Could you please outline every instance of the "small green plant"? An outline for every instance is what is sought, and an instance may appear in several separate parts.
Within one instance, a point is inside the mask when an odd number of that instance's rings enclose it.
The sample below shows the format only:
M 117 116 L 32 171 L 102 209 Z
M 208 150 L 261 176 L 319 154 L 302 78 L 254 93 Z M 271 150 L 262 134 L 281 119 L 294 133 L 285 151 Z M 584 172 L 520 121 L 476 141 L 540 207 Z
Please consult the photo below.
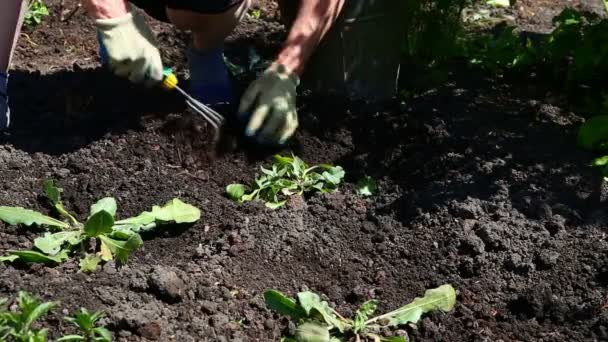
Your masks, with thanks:
M 18 261 L 51 264 L 62 263 L 72 255 L 77 255 L 81 256 L 80 269 L 84 272 L 91 272 L 95 271 L 99 263 L 115 259 L 121 264 L 125 264 L 130 254 L 143 244 L 140 232 L 152 230 L 159 225 L 170 223 L 193 223 L 200 219 L 200 210 L 177 199 L 173 199 L 162 207 L 153 206 L 152 211 L 142 213 L 138 216 L 121 220 L 116 220 L 117 203 L 115 199 L 111 197 L 103 198 L 91 206 L 88 218 L 82 223 L 66 210 L 61 200 L 62 189 L 57 187 L 52 180 L 47 180 L 44 185 L 44 190 L 51 203 L 64 221 L 53 218 L 34 211 L 18 207 L 0 206 L 0 220 L 13 225 L 17 224 L 47 226 L 50 231 L 34 240 L 35 250 L 28 250 L 22 251 L 10 250 L 6 256 L 0 256 L 0 261 L 9 262 Z
M 48 329 L 44 328 L 39 330 L 33 329 L 32 326 L 35 322 L 60 304 L 54 301 L 48 302 L 43 302 L 24 291 L 19 291 L 16 302 L 16 309 L 11 311 L 6 306 L 8 301 L 4 299 L 0 299 L 0 341 L 5 342 L 47 342 Z M 98 320 L 102 317 L 102 313 L 92 313 L 82 307 L 79 312 L 73 317 L 65 317 L 66 320 L 76 325 L 81 331 L 83 335 L 69 335 L 58 338 L 57 342 L 77 341 L 90 342 L 112 342 L 112 334 L 105 328 L 96 326 Z
M 6 308 L 0 307 L 0 341 L 29 342 L 46 342 L 47 339 L 48 329 L 43 329 L 37 330 L 32 328 L 32 324 L 41 317 L 48 313 L 51 309 L 59 304 L 56 302 L 42 302 L 36 298 L 25 292 L 21 291 L 18 294 L 16 311 L 11 311 Z M 3 300 L 5 306 L 7 301 Z
M 279 155 L 275 155 L 273 164 L 271 169 L 261 168 L 263 175 L 255 179 L 255 183 L 251 192 L 247 193 L 245 184 L 231 184 L 226 187 L 226 192 L 229 198 L 236 201 L 243 202 L 255 200 L 263 200 L 268 208 L 275 209 L 281 207 L 286 203 L 286 198 L 293 195 L 302 195 L 306 193 L 317 191 L 322 192 L 331 192 L 335 191 L 345 175 L 345 173 L 342 167 L 323 164 L 310 167 L 297 156 L 287 157 Z
M 363 197 L 369 197 L 375 195 L 378 191 L 377 183 L 374 179 L 369 176 L 365 176 L 358 181 L 356 185 L 356 193 Z
M 260 19 L 261 17 L 262 12 L 261 9 L 257 8 L 250 10 L 250 16 L 255 19 Z
M 73 324 L 81 331 L 81 335 L 67 335 L 57 340 L 57 342 L 69 342 L 73 341 L 96 342 L 112 342 L 112 334 L 105 328 L 96 326 L 99 319 L 103 317 L 103 313 L 99 312 L 91 312 L 84 308 L 81 308 L 79 312 L 72 317 L 65 317 L 65 320 Z
M 44 17 L 48 16 L 50 14 L 48 8 L 42 0 L 30 0 L 28 5 L 28 9 L 26 13 L 24 18 L 24 22 L 26 26 L 35 26 L 41 23 Z
M 426 291 L 424 296 L 416 298 L 409 304 L 388 313 L 370 318 L 376 310 L 378 302 L 374 300 L 367 301 L 357 311 L 353 320 L 342 316 L 332 308 L 316 294 L 312 292 L 299 292 L 296 301 L 275 290 L 267 290 L 264 294 L 266 305 L 275 312 L 290 318 L 298 325 L 294 336 L 284 337 L 282 342 L 334 342 L 349 341 L 354 337 L 357 342 L 363 341 L 386 342 L 405 342 L 407 338 L 402 336 L 388 337 L 381 337 L 378 332 L 385 328 L 399 326 L 409 323 L 416 323 L 425 312 L 438 311 L 449 312 L 455 304 L 455 290 L 451 285 L 447 284 Z

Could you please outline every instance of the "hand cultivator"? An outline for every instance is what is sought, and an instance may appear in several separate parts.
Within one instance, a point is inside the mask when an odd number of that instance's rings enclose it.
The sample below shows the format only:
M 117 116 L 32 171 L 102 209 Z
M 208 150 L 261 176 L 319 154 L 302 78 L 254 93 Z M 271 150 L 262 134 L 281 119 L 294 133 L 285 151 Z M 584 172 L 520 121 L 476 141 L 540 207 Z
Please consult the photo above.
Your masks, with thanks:
M 162 83 L 162 88 L 169 90 L 177 90 L 185 99 L 188 106 L 202 117 L 217 130 L 218 132 L 224 121 L 223 116 L 213 109 L 190 96 L 188 93 L 178 86 L 178 79 L 171 69 L 167 68 L 164 71 L 164 77 Z

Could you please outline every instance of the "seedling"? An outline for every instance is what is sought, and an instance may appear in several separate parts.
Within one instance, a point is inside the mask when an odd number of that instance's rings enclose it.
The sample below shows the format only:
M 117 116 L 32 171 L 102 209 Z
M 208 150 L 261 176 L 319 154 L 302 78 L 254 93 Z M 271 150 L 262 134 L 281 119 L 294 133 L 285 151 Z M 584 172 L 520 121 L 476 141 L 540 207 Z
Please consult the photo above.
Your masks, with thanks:
M 43 302 L 36 298 L 25 292 L 20 291 L 16 303 L 16 310 L 12 311 L 6 308 L 6 300 L 0 299 L 0 341 L 5 342 L 47 342 L 48 329 L 35 330 L 31 326 L 40 318 L 60 304 L 57 302 Z M 112 342 L 112 334 L 105 328 L 96 326 L 98 320 L 102 317 L 102 313 L 93 313 L 81 307 L 80 312 L 73 317 L 65 317 L 65 319 L 78 327 L 81 331 L 83 335 L 71 335 L 60 337 L 57 342 L 77 341 L 90 342 Z
M 47 339 L 48 329 L 44 329 L 36 330 L 32 328 L 32 324 L 47 313 L 59 303 L 55 302 L 42 302 L 25 292 L 20 291 L 18 295 L 17 302 L 17 311 L 10 311 L 5 308 L 0 307 L 0 341 L 31 342 L 46 342 Z
M 369 197 L 375 195 L 378 191 L 377 182 L 372 178 L 368 176 L 365 176 L 358 181 L 356 185 L 356 193 L 363 197 Z
M 35 26 L 41 23 L 44 17 L 48 16 L 50 14 L 48 8 L 42 0 L 30 0 L 29 3 L 28 9 L 25 15 L 24 20 L 25 25 L 30 26 Z
M 112 334 L 105 328 L 96 326 L 98 320 L 104 315 L 99 312 L 91 312 L 84 308 L 81 308 L 79 313 L 72 317 L 65 317 L 65 320 L 73 324 L 80 329 L 82 335 L 67 335 L 57 340 L 57 342 L 79 341 L 90 342 L 112 342 Z
M 61 198 L 62 189 L 57 187 L 51 180 L 45 182 L 44 187 L 47 196 L 59 215 L 63 217 L 62 221 L 25 208 L 0 206 L 0 220 L 10 224 L 17 224 L 46 226 L 50 231 L 34 240 L 35 250 L 23 251 L 10 250 L 6 256 L 0 256 L 0 261 L 9 262 L 18 261 L 51 264 L 64 263 L 72 254 L 81 256 L 80 269 L 84 272 L 94 272 L 99 264 L 115 259 L 121 264 L 125 264 L 128 260 L 129 255 L 143 244 L 140 232 L 152 230 L 160 225 L 171 223 L 193 223 L 200 219 L 200 210 L 177 199 L 173 199 L 163 206 L 153 206 L 151 211 L 142 213 L 138 216 L 121 220 L 116 220 L 117 203 L 115 199 L 111 197 L 103 198 L 91 206 L 88 218 L 82 223 L 66 210 L 62 203 Z
M 281 207 L 286 203 L 286 198 L 293 195 L 302 195 L 306 193 L 318 191 L 323 192 L 331 192 L 335 191 L 342 180 L 345 174 L 344 170 L 339 166 L 333 166 L 325 164 L 317 165 L 310 167 L 297 156 L 287 157 L 279 155 L 274 155 L 274 163 L 270 169 L 260 167 L 263 175 L 255 179 L 255 183 L 251 192 L 247 193 L 245 184 L 231 184 L 226 187 L 226 194 L 233 200 L 240 202 L 245 202 L 255 200 L 263 200 L 268 208 L 275 209 Z
M 415 298 L 412 302 L 398 309 L 382 315 L 370 318 L 376 310 L 378 302 L 374 300 L 367 301 L 358 309 L 353 320 L 342 316 L 332 308 L 316 294 L 312 292 L 299 292 L 296 301 L 275 290 L 267 290 L 264 294 L 266 305 L 275 312 L 290 317 L 297 325 L 295 336 L 283 337 L 282 342 L 332 342 L 349 341 L 353 338 L 358 342 L 362 341 L 385 342 L 407 342 L 406 337 L 399 336 L 393 337 L 382 337 L 378 333 L 385 328 L 399 326 L 409 323 L 416 323 L 424 313 L 435 311 L 449 312 L 455 306 L 455 289 L 448 283 L 437 288 L 426 291 L 424 297 Z

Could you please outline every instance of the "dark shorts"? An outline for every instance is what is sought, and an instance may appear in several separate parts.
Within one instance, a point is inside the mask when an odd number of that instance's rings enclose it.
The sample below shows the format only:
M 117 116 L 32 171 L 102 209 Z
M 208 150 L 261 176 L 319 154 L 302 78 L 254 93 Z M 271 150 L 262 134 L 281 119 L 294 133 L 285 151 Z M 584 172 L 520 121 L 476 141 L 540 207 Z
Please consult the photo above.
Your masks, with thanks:
M 128 0 L 132 3 L 143 10 L 148 14 L 158 20 L 166 22 L 169 22 L 166 12 L 166 8 L 182 10 L 187 10 L 202 14 L 221 14 L 242 3 L 245 0 Z

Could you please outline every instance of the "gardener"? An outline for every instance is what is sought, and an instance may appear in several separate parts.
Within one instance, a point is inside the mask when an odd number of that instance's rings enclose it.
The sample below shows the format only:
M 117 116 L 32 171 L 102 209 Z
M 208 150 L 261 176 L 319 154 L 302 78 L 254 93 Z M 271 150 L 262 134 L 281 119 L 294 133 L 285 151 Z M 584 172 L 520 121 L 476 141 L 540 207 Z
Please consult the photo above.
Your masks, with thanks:
M 239 113 L 248 123 L 244 134 L 254 137 L 260 142 L 281 144 L 291 137 L 298 125 L 295 98 L 300 76 L 314 51 L 335 20 L 345 0 L 301 0 L 298 13 L 285 41 L 274 62 L 260 77 L 249 86 L 240 100 Z M 192 31 L 192 43 L 187 53 L 191 78 L 191 92 L 200 101 L 207 104 L 232 103 L 235 95 L 223 57 L 222 42 L 233 30 L 249 8 L 251 0 L 131 0 L 132 3 L 140 7 L 153 17 L 173 24 L 179 29 Z M 127 78 L 133 82 L 150 85 L 160 82 L 163 76 L 163 66 L 154 36 L 141 16 L 133 14 L 127 0 L 85 0 L 87 11 L 94 20 L 102 46 L 101 51 L 102 59 L 116 75 Z M 0 9 L 0 119 L 0 128 L 8 128 L 10 119 L 7 91 L 8 69 L 12 52 L 21 26 L 26 5 L 25 0 L 1 0 Z

